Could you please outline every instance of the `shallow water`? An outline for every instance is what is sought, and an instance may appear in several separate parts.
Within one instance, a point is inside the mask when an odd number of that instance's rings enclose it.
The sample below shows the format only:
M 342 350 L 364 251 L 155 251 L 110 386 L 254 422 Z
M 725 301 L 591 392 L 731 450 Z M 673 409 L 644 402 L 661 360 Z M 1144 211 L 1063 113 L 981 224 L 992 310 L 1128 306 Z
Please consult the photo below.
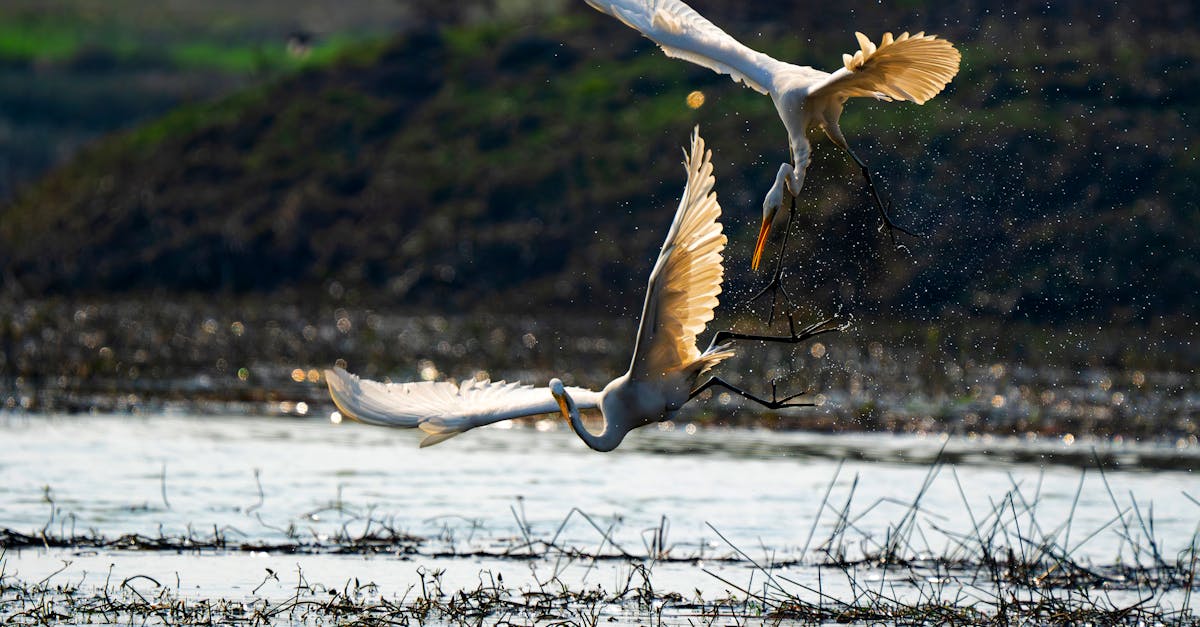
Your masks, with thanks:
M 421 434 L 311 419 L 225 417 L 0 416 L 0 526 L 24 533 L 175 536 L 253 544 L 326 541 L 340 532 L 353 536 L 381 523 L 425 539 L 414 554 L 377 556 L 211 551 L 136 552 L 84 549 L 22 549 L 5 555 L 4 574 L 32 583 L 51 575 L 90 586 L 145 573 L 187 595 L 241 597 L 254 594 L 279 597 L 292 594 L 298 575 L 336 589 L 356 577 L 398 597 L 420 581 L 419 568 L 445 569 L 446 589 L 477 586 L 482 570 L 532 585 L 556 574 L 570 586 L 615 585 L 631 570 L 628 562 L 610 561 L 589 569 L 587 560 L 503 560 L 495 554 L 523 551 L 523 536 L 548 541 L 566 521 L 557 545 L 613 554 L 601 533 L 572 509 L 586 512 L 620 550 L 647 557 L 654 534 L 661 529 L 667 556 L 704 561 L 660 563 L 654 567 L 656 588 L 719 595 L 731 588 L 704 568 L 740 585 L 757 585 L 748 562 L 720 562 L 738 556 L 734 546 L 761 564 L 795 560 L 788 568 L 800 580 L 828 537 L 851 558 L 886 541 L 921 494 L 909 550 L 914 556 L 953 554 L 957 542 L 1007 501 L 1017 525 L 1049 533 L 1071 519 L 1069 544 L 1076 559 L 1101 564 L 1145 560 L 1150 528 L 1161 554 L 1173 557 L 1193 543 L 1200 514 L 1200 483 L 1192 470 L 1144 472 L 1135 463 L 1142 456 L 1186 456 L 1195 452 L 1130 445 L 1100 449 L 1121 462 L 1105 472 L 1058 463 L 1014 463 L 1021 459 L 1077 460 L 1063 452 L 1088 445 L 1048 441 L 978 441 L 717 430 L 639 430 L 614 454 L 595 454 L 552 421 L 543 428 L 481 429 L 430 448 L 416 448 Z M 931 466 L 940 455 L 954 464 Z

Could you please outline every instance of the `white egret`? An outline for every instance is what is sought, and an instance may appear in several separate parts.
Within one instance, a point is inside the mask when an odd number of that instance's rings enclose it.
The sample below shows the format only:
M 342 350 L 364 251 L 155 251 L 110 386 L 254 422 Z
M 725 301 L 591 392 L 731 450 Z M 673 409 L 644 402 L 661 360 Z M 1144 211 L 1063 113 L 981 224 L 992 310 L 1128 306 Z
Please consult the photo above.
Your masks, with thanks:
M 871 97 L 885 101 L 906 100 L 922 104 L 940 92 L 957 73 L 961 54 L 948 42 L 920 32 L 914 35 L 885 33 L 877 46 L 861 33 L 855 32 L 860 48 L 855 54 L 843 54 L 843 67 L 832 73 L 783 62 L 745 46 L 680 0 L 586 0 L 593 8 L 614 17 L 658 44 L 667 56 L 684 59 L 733 78 L 772 98 L 788 134 L 792 162 L 783 164 L 763 204 L 763 219 L 752 259 L 752 267 L 757 270 L 770 227 L 785 202 L 794 209 L 795 197 L 802 188 L 811 153 L 807 132 L 819 128 L 860 166 L 874 203 L 889 228 L 913 234 L 892 222 L 876 189 L 867 165 L 851 150 L 838 124 L 844 104 L 850 96 Z
M 829 319 L 783 338 L 719 332 L 704 352 L 700 352 L 695 339 L 713 317 L 723 278 L 722 252 L 727 241 L 719 221 L 720 209 L 713 188 L 711 156 L 697 130 L 693 135 L 690 153 L 684 156 L 688 182 L 650 278 L 632 361 L 628 372 L 610 382 L 601 392 L 566 386 L 555 377 L 545 389 L 512 383 L 466 380 L 460 386 L 450 382 L 383 383 L 361 379 L 340 368 L 324 371 L 332 398 L 342 414 L 366 423 L 394 427 L 419 428 L 428 434 L 420 446 L 435 444 L 472 428 L 512 418 L 561 412 L 577 435 L 592 449 L 605 452 L 616 448 L 631 429 L 671 418 L 684 403 L 710 387 L 721 386 L 772 409 L 809 404 L 794 402 L 796 396 L 763 400 L 714 377 L 697 387 L 700 376 L 733 353 L 730 342 L 737 340 L 758 340 L 794 343 L 843 327 Z M 582 424 L 579 408 L 599 408 L 604 418 L 604 431 L 594 435 Z

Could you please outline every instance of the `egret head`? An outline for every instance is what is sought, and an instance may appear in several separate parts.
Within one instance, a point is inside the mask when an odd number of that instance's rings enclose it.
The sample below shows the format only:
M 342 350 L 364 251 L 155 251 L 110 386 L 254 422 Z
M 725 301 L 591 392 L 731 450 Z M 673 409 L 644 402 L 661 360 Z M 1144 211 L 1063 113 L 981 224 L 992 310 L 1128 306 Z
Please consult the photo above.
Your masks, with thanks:
M 773 205 L 769 206 L 764 201 L 763 217 L 752 258 L 752 269 L 755 270 L 759 267 L 772 222 L 778 213 L 779 205 Z
M 552 378 L 549 383 L 549 387 L 552 395 L 557 402 L 564 419 L 570 420 L 570 413 L 567 400 L 568 398 L 563 382 L 557 378 Z
M 775 182 L 764 199 L 762 222 L 752 258 L 752 269 L 756 270 L 760 264 L 762 255 L 771 226 L 785 203 L 791 201 L 792 195 L 789 185 L 789 180 L 794 170 L 791 165 L 785 163 L 781 167 L 777 175 Z

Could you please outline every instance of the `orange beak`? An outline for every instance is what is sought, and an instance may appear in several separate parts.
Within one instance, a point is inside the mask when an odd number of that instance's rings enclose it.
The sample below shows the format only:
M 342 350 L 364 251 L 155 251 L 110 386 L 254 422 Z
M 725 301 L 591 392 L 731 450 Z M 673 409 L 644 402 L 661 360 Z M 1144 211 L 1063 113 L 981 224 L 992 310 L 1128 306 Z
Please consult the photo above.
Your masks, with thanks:
M 569 409 L 566 403 L 564 398 L 555 396 L 555 398 L 560 409 L 560 411 L 564 419 L 569 421 L 570 417 Z
M 767 238 L 771 226 L 772 218 L 766 218 L 762 223 L 752 258 L 752 270 L 757 270 L 759 266 Z

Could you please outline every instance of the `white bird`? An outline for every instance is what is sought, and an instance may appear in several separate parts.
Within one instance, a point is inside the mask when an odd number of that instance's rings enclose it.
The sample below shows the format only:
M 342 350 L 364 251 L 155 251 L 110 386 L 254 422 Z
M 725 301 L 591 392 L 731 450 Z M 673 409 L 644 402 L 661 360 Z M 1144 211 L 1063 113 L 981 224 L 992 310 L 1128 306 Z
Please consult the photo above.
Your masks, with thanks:
M 428 434 L 420 446 L 433 445 L 473 428 L 513 418 L 561 412 L 577 435 L 592 449 L 605 452 L 616 448 L 631 429 L 671 418 L 684 403 L 711 386 L 722 386 L 768 407 L 777 408 L 809 404 L 790 402 L 799 395 L 766 401 L 713 377 L 698 387 L 697 380 L 710 368 L 732 355 L 731 340 L 762 340 L 794 343 L 841 327 L 829 319 L 782 338 L 720 332 L 702 353 L 695 340 L 713 317 L 723 278 L 722 253 L 727 241 L 718 218 L 721 212 L 714 192 L 711 159 L 697 130 L 693 135 L 690 154 L 684 155 L 688 182 L 650 278 L 630 369 L 599 392 L 577 387 L 567 387 L 556 377 L 544 389 L 513 383 L 466 380 L 460 386 L 450 382 L 383 383 L 361 379 L 340 368 L 324 371 L 332 399 L 343 415 L 366 423 L 394 427 L 419 428 Z M 599 408 L 604 418 L 604 431 L 594 435 L 582 424 L 579 408 Z
M 906 100 L 922 104 L 940 92 L 957 73 L 961 54 L 948 42 L 920 32 L 914 35 L 885 33 L 878 46 L 862 33 L 855 32 L 860 48 L 855 54 L 843 54 L 843 67 L 832 73 L 783 62 L 745 46 L 679 0 L 586 0 L 593 8 L 614 17 L 658 44 L 667 56 L 684 59 L 733 78 L 772 98 L 787 131 L 792 161 L 782 165 L 763 203 L 763 219 L 751 264 L 757 270 L 770 227 L 785 202 L 793 203 L 802 187 L 811 154 L 807 132 L 819 127 L 838 146 L 847 152 L 861 169 L 875 204 L 889 228 L 909 232 L 892 222 L 875 188 L 867 165 L 851 150 L 838 124 L 845 101 L 852 96 L 871 97 L 885 101 Z

